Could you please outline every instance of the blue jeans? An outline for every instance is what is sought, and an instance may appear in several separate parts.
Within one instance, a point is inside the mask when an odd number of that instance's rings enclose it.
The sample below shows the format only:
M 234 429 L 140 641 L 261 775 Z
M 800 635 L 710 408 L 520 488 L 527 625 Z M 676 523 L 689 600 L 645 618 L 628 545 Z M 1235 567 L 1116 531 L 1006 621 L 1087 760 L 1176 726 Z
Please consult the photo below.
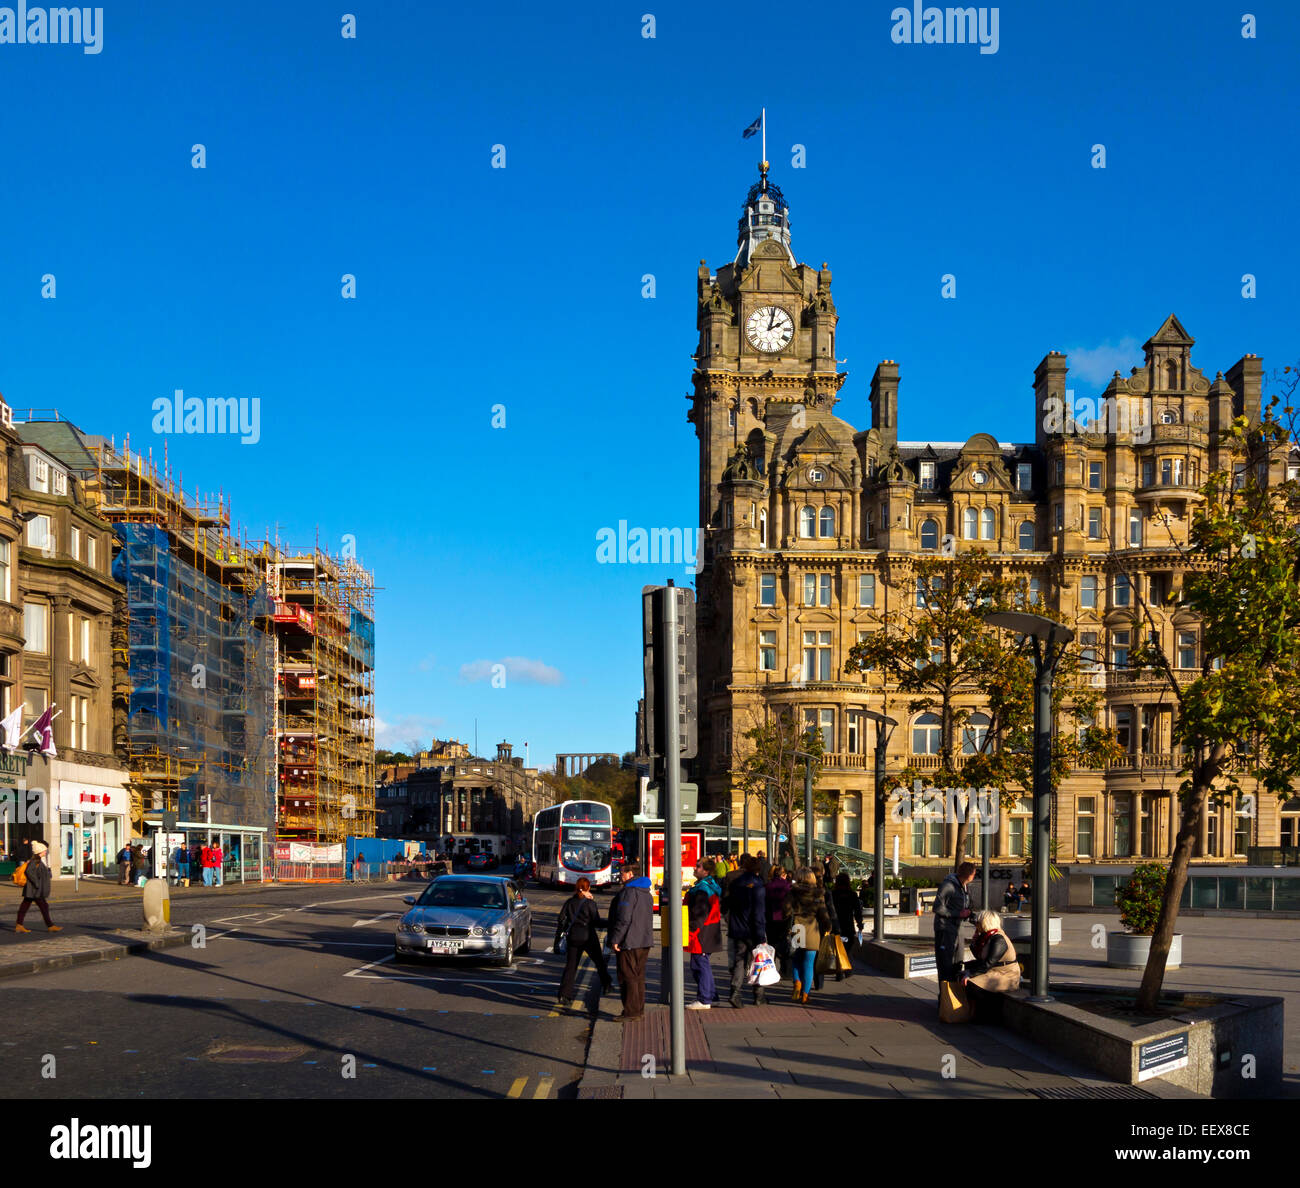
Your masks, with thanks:
M 792 955 L 792 974 L 795 982 L 800 983 L 804 992 L 810 992 L 813 984 L 817 951 L 805 948 L 795 951 Z
M 210 887 L 213 885 L 213 868 L 207 867 L 203 867 L 203 885 Z
M 689 964 L 690 970 L 696 981 L 698 1002 L 710 1005 L 717 1003 L 719 1000 L 708 954 L 691 954 Z

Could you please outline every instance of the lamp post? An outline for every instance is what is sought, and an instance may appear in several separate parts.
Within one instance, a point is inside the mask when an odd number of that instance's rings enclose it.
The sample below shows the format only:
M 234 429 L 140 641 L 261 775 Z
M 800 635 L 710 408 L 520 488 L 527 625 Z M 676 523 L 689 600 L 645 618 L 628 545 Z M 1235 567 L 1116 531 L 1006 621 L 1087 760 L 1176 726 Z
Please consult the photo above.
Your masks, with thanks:
M 772 794 L 771 790 L 773 783 L 780 787 L 780 782 L 773 777 L 760 775 L 756 777 L 765 781 L 765 853 L 768 860 L 772 865 L 776 865 L 776 855 L 774 851 L 774 833 L 772 821 Z
M 794 756 L 805 759 L 804 818 L 805 829 L 804 848 L 805 865 L 810 869 L 814 869 L 813 826 L 813 786 L 812 765 L 815 757 L 809 753 L 794 751 Z
M 878 944 L 884 940 L 884 871 L 886 782 L 885 769 L 887 748 L 897 721 L 886 715 L 867 709 L 862 709 L 863 716 L 876 723 L 875 740 L 875 846 L 873 880 L 875 889 L 874 918 L 874 939 Z
M 1034 743 L 1033 788 L 1034 823 L 1031 940 L 1033 951 L 1033 969 L 1031 1001 L 1048 1001 L 1049 912 L 1048 905 L 1050 826 L 1052 709 L 1051 702 L 1052 684 L 1056 669 L 1065 650 L 1074 637 L 1072 630 L 1043 616 L 1019 612 L 996 612 L 985 617 L 987 624 L 1006 629 L 1032 640 L 1035 666 L 1034 693 Z

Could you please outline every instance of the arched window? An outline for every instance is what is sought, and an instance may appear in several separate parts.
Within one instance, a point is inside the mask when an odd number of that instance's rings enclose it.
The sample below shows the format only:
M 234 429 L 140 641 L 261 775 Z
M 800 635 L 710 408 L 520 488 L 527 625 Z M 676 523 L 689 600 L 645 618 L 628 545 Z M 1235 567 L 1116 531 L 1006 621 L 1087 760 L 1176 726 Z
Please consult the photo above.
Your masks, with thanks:
M 925 713 L 915 719 L 912 732 L 912 753 L 920 755 L 936 755 L 940 753 L 941 741 L 941 720 L 937 714 Z
M 760 547 L 767 548 L 767 513 L 766 509 L 760 509 L 758 516 L 759 542 Z
M 920 537 L 921 549 L 934 550 L 938 548 L 939 538 L 938 525 L 934 520 L 928 519 L 921 524 Z
M 984 508 L 981 513 L 981 531 L 980 535 L 982 540 L 993 540 L 995 536 L 996 512 L 994 508 Z
M 835 536 L 835 509 L 830 506 L 825 506 L 820 509 L 819 520 L 819 528 L 820 536 L 824 538 Z
M 1025 521 L 1020 525 L 1018 533 L 1019 550 L 1024 551 L 1033 551 L 1035 547 L 1035 524 L 1031 521 Z
M 976 509 L 968 507 L 963 512 L 963 537 L 966 539 L 977 539 L 977 523 L 978 515 Z
M 1160 424 L 1174 424 L 1178 423 L 1178 414 L 1176 410 L 1171 408 L 1164 408 L 1160 414 Z
M 980 711 L 970 715 L 962 730 L 962 755 L 971 756 L 979 753 L 984 745 L 991 719 Z
M 801 538 L 811 538 L 815 536 L 816 524 L 816 514 L 813 508 L 806 506 L 800 509 L 799 520 L 799 534 Z

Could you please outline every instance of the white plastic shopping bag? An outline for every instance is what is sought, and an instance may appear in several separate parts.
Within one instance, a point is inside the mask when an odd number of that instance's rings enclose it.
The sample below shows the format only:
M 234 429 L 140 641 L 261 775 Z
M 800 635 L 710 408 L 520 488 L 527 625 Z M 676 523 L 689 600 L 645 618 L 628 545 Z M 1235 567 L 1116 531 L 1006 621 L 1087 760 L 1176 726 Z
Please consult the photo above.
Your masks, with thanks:
M 765 986 L 776 984 L 781 979 L 775 963 L 775 951 L 773 947 L 767 944 L 759 944 L 754 951 L 754 955 L 747 978 L 747 984 Z

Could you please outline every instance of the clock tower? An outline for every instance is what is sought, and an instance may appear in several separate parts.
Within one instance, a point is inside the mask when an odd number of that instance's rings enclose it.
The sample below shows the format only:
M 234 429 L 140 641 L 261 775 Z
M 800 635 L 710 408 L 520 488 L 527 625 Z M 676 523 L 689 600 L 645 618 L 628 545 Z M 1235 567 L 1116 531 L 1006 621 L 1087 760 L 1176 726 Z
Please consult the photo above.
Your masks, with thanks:
M 857 521 L 861 475 L 851 426 L 833 414 L 846 373 L 837 370 L 835 355 L 836 314 L 830 268 L 798 263 L 792 253 L 789 204 L 764 167 L 744 198 L 734 261 L 713 270 L 702 260 L 697 274 L 698 336 L 689 416 L 699 440 L 700 572 L 697 581 L 700 623 L 701 755 L 706 745 L 731 751 L 716 735 L 729 733 L 726 714 L 721 720 L 708 709 L 710 690 L 724 693 L 732 678 L 732 638 L 737 629 L 749 635 L 749 610 L 731 592 L 748 583 L 761 554 L 800 542 L 822 549 L 847 546 Z M 799 520 L 811 511 L 818 518 L 811 530 Z M 704 771 L 716 767 L 716 757 L 704 759 Z

